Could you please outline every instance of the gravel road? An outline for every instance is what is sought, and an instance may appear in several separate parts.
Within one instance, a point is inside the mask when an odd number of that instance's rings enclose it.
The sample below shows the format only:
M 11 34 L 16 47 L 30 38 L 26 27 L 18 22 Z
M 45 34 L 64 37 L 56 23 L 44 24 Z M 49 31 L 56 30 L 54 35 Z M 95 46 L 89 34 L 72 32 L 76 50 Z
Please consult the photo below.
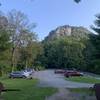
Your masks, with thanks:
M 62 88 L 84 88 L 93 87 L 94 84 L 81 83 L 73 82 L 65 80 L 63 75 L 59 74 L 56 74 L 55 75 L 54 70 L 46 70 L 44 71 L 39 71 L 34 73 L 33 77 L 39 79 L 39 81 L 38 86 L 43 87 L 47 87 Z

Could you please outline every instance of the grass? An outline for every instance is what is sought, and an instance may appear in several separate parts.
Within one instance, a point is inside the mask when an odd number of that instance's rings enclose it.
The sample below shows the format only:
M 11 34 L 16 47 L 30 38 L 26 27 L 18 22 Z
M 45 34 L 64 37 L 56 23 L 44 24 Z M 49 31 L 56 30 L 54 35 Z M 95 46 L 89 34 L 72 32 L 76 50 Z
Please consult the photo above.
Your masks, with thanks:
M 95 84 L 96 83 L 100 83 L 100 80 L 98 79 L 97 79 L 90 77 L 83 76 L 81 77 L 70 77 L 65 79 L 67 80 L 76 82 L 85 83 L 90 83 Z
M 37 80 L 35 79 L 30 80 L 28 79 L 3 79 L 1 80 L 0 81 L 2 82 L 6 88 L 11 89 L 19 89 L 22 91 L 7 92 L 2 95 L 4 99 L 5 100 L 44 100 L 46 96 L 50 96 L 51 95 L 57 91 L 57 89 L 51 88 L 41 88 L 36 86 L 37 82 Z
M 94 90 L 92 90 L 88 88 L 72 88 L 72 89 L 69 89 L 71 93 L 72 92 L 72 93 L 76 94 L 76 98 L 78 98 L 79 100 L 91 100 L 92 99 L 92 100 L 96 100 L 95 93 Z M 94 99 L 93 99 L 94 98 Z
M 74 88 L 70 89 L 71 92 L 80 93 L 93 94 L 94 94 L 94 91 L 88 88 Z

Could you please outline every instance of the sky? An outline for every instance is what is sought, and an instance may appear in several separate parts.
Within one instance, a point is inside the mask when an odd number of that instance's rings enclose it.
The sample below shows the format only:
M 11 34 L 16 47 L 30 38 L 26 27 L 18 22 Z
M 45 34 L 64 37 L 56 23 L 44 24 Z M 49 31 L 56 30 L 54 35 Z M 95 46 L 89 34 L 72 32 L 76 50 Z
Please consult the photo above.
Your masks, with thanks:
M 77 4 L 71 0 L 0 0 L 0 1 L 2 5 L 0 6 L 0 10 L 4 12 L 5 13 L 12 10 L 13 9 L 19 10 L 27 15 L 27 16 L 30 21 L 30 23 L 36 23 L 37 27 L 34 30 L 38 35 L 39 40 L 43 40 L 49 33 L 52 30 L 58 27 L 58 26 L 67 25 L 78 26 L 82 26 L 87 28 L 90 29 L 90 25 L 93 25 L 94 20 L 96 19 L 95 16 L 96 14 L 100 13 L 100 0 L 83 0 L 78 4 Z

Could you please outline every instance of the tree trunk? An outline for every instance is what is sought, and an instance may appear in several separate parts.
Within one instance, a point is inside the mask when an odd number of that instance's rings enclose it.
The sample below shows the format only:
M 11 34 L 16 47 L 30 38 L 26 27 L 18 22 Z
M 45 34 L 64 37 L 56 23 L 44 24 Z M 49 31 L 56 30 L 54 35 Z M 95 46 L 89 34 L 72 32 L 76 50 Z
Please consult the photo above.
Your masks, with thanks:
M 27 70 L 27 59 L 26 61 L 25 67 Z
M 11 65 L 12 67 L 11 72 L 15 71 L 14 70 L 14 66 L 15 66 L 14 62 L 14 58 L 15 48 L 13 46 L 12 51 L 12 58 Z

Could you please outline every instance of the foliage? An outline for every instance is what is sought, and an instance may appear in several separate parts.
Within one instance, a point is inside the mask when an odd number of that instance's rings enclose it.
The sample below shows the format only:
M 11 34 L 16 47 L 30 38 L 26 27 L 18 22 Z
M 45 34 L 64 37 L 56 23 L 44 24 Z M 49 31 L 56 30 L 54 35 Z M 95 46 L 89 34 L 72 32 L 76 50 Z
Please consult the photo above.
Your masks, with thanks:
M 77 3 L 78 3 L 82 0 L 73 0 Z
M 33 32 L 35 25 L 34 23 L 30 24 L 27 17 L 27 16 L 23 13 L 19 11 L 13 10 L 6 15 L 8 16 L 4 15 L 0 15 L 0 56 L 0 68 L 1 72 L 7 73 L 7 72 L 16 70 L 20 70 L 26 67 L 34 66 L 35 60 L 36 59 L 38 58 L 36 57 L 40 55 L 42 50 L 41 51 L 41 46 L 37 39 L 37 36 L 35 32 Z
M 100 15 L 95 16 L 97 17 L 97 18 L 95 22 L 96 27 L 92 27 L 92 29 L 98 33 L 97 35 L 93 34 L 90 32 L 81 27 L 73 29 L 72 28 L 73 33 L 74 34 L 70 36 L 68 35 L 59 37 L 52 39 L 48 41 L 39 42 L 37 39 L 37 35 L 33 30 L 35 26 L 34 22 L 33 24 L 29 23 L 27 16 L 23 13 L 19 11 L 13 10 L 6 16 L 7 15 L 0 15 L 0 73 L 6 73 L 10 71 L 19 70 L 24 69 L 28 67 L 33 67 L 33 68 L 41 70 L 45 65 L 45 68 L 71 68 L 73 67 L 80 70 L 84 71 L 88 71 L 100 74 Z
M 8 32 L 6 28 L 7 21 L 6 21 L 7 19 L 5 17 L 0 16 L 0 22 L 4 22 L 4 23 L 0 23 L 0 73 L 1 73 L 1 76 L 4 72 L 7 72 L 8 69 L 7 69 L 7 66 L 9 66 L 11 64 L 9 63 L 10 59 L 9 58 L 10 57 L 10 53 L 8 53 L 10 51 L 10 48 L 11 48 L 11 42 L 10 42 L 10 37 L 11 35 L 10 34 L 9 31 Z M 9 56 L 9 57 L 8 56 Z M 5 62 L 6 62 L 6 63 Z
M 40 71 L 45 69 L 45 67 L 40 65 L 37 65 L 33 68 L 37 71 Z
M 39 61 L 37 59 L 40 54 L 41 54 L 42 50 L 40 49 L 42 49 L 40 43 L 36 42 L 31 42 L 33 43 L 29 43 L 27 46 L 20 48 L 20 55 L 18 63 L 18 67 L 20 67 L 17 69 L 22 69 L 26 67 L 26 68 L 29 67 L 33 67 L 34 69 L 34 66 L 38 66 L 41 64 L 36 63 Z
M 49 41 L 49 42 L 44 44 L 44 53 L 45 59 L 47 59 L 45 63 L 47 64 L 47 66 L 46 64 L 47 68 L 65 68 L 72 67 L 79 68 L 79 66 L 83 64 L 84 60 L 83 62 L 84 57 L 82 53 L 85 47 L 85 45 L 81 42 L 80 42 L 74 38 L 70 37 L 67 37 L 63 38 L 57 39 L 53 41 Z
M 36 36 L 34 32 L 32 32 L 32 30 L 35 26 L 35 24 L 29 24 L 28 21 L 29 23 L 27 16 L 23 13 L 19 11 L 13 10 L 10 12 L 9 12 L 7 17 L 8 21 L 9 31 L 10 31 L 12 35 L 11 34 L 12 49 L 12 59 L 11 57 L 12 61 L 11 59 L 12 63 L 12 71 L 14 70 L 17 65 L 17 64 L 19 60 L 20 55 L 19 50 L 19 48 L 27 46 L 28 44 L 35 40 L 36 40 Z
M 0 52 L 2 52 L 6 50 L 10 47 L 10 41 L 9 40 L 10 36 L 7 31 L 3 30 L 5 29 L 0 29 Z
M 94 59 L 92 60 L 93 62 L 94 67 L 93 65 L 94 69 L 93 67 L 92 72 L 96 72 L 96 73 L 100 74 L 100 14 L 97 14 L 96 17 L 97 18 L 94 23 L 95 23 L 95 28 L 93 25 L 92 28 L 96 33 L 97 31 L 97 35 L 95 35 L 91 36 L 91 41 L 95 48 L 94 57 L 93 55 Z

